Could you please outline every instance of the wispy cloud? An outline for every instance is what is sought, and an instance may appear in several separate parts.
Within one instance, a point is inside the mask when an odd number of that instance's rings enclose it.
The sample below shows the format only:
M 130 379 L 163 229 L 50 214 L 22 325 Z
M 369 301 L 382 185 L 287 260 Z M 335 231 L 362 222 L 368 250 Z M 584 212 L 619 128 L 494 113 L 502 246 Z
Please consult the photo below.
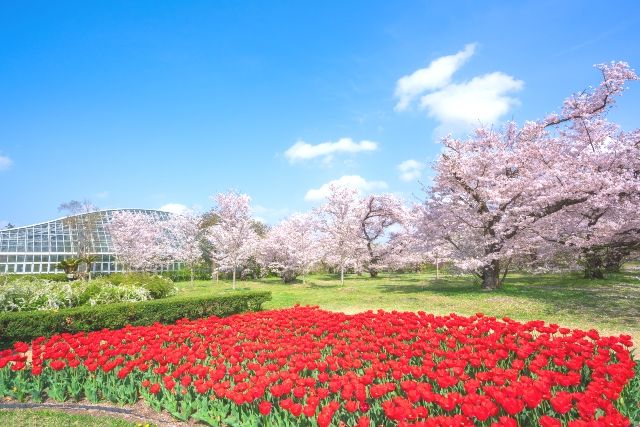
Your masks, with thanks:
M 395 107 L 396 111 L 402 111 L 406 110 L 414 99 L 422 93 L 426 91 L 439 89 L 449 84 L 454 73 L 474 54 L 477 44 L 472 43 L 466 45 L 463 50 L 453 55 L 443 56 L 434 60 L 425 68 L 418 69 L 411 74 L 403 77 L 398 80 L 396 86 L 395 95 L 399 100 Z
M 419 97 L 418 107 L 440 123 L 440 129 L 446 131 L 468 129 L 475 126 L 493 124 L 510 111 L 512 107 L 519 105 L 519 101 L 511 95 L 524 87 L 524 82 L 502 72 L 493 72 L 476 76 L 467 81 L 453 82 L 453 75 L 475 52 L 476 44 L 469 44 L 461 51 L 453 55 L 441 57 L 433 61 L 427 68 L 418 70 L 412 74 L 399 79 L 396 86 L 396 96 L 399 100 L 396 106 L 397 111 L 404 111 Z
M 358 175 L 346 175 L 334 180 L 333 180 L 324 184 L 318 188 L 308 190 L 305 196 L 305 200 L 310 201 L 316 201 L 324 199 L 329 194 L 331 185 L 342 186 L 352 188 L 357 190 L 361 193 L 368 193 L 377 190 L 382 190 L 388 187 L 387 183 L 383 181 L 369 181 Z
M 400 173 L 400 179 L 407 182 L 415 180 L 420 178 L 422 174 L 423 169 L 426 168 L 424 164 L 418 161 L 413 159 L 402 161 L 397 167 Z
M 292 163 L 299 161 L 308 160 L 320 157 L 326 162 L 330 162 L 335 154 L 340 153 L 353 153 L 374 151 L 378 149 L 378 143 L 372 141 L 364 140 L 356 142 L 349 138 L 342 138 L 334 142 L 330 141 L 321 143 L 315 145 L 302 141 L 298 141 L 285 151 L 285 157 Z
M 0 171 L 4 171 L 10 169 L 13 163 L 12 159 L 5 155 L 2 155 L 0 151 Z

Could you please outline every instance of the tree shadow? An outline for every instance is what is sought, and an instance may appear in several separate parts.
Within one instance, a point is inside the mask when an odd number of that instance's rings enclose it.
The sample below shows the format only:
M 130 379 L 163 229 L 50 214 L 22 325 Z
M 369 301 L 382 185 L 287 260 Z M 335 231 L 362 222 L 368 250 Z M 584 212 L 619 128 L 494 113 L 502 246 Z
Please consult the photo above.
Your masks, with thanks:
M 621 273 L 604 280 L 588 280 L 576 275 L 533 275 L 515 274 L 506 280 L 502 288 L 489 292 L 482 289 L 472 276 L 448 276 L 439 280 L 432 279 L 420 280 L 416 283 L 407 284 L 405 280 L 398 284 L 386 283 L 377 285 L 382 292 L 403 295 L 419 294 L 452 297 L 461 297 L 465 295 L 485 301 L 502 297 L 506 299 L 535 300 L 544 304 L 546 313 L 556 315 L 569 315 L 586 319 L 598 319 L 602 321 L 610 321 L 634 328 L 640 327 L 640 277 L 635 273 Z
M 314 282 L 308 282 L 305 286 L 311 289 L 328 289 L 343 288 L 343 286 L 338 284 L 318 284 Z

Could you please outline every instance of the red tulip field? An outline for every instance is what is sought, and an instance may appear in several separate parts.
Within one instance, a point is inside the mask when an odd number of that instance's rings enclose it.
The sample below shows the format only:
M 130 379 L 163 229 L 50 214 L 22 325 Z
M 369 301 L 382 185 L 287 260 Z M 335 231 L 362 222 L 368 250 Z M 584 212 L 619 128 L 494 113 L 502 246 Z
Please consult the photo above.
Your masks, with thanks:
M 31 343 L 17 343 L 10 349 L 0 351 L 0 395 L 20 400 L 70 400 L 109 401 L 119 404 L 132 404 L 141 399 L 156 410 L 165 410 L 180 420 L 196 419 L 211 425 L 314 426 L 567 426 L 624 426 L 630 423 L 619 410 L 626 386 L 634 376 L 634 363 L 630 351 L 632 344 L 629 336 L 603 337 L 595 331 L 572 330 L 539 321 L 524 323 L 478 315 L 467 317 L 452 315 L 440 317 L 424 313 L 371 311 L 353 315 L 325 311 L 314 307 L 296 307 L 288 309 L 247 313 L 224 318 L 212 318 L 168 324 L 38 338 Z

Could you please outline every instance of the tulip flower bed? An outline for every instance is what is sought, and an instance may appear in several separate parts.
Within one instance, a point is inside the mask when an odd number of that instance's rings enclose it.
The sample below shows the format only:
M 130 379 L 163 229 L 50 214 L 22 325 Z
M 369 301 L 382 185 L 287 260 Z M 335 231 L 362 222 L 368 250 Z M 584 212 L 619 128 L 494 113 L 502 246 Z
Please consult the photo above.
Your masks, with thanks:
M 84 399 L 129 404 L 143 399 L 156 410 L 165 410 L 182 420 L 195 419 L 211 425 L 316 426 L 340 425 L 359 426 L 493 426 L 540 425 L 544 426 L 629 425 L 629 421 L 616 409 L 625 386 L 634 375 L 630 336 L 602 337 L 595 331 L 570 330 L 538 321 L 523 323 L 479 315 L 468 317 L 453 315 L 439 317 L 421 312 L 369 312 L 353 315 L 329 312 L 313 307 L 296 307 L 289 309 L 248 313 L 224 318 L 210 318 L 173 324 L 136 327 L 35 339 L 32 344 L 16 343 L 12 349 L 0 351 L 0 396 L 39 401 L 46 397 L 60 401 Z

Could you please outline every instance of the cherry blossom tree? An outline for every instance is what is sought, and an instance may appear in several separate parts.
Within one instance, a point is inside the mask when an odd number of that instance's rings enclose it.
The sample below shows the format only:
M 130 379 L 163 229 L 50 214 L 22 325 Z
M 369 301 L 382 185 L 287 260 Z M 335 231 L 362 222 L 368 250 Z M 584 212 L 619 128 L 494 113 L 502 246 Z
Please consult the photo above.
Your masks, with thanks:
M 298 275 L 302 275 L 302 280 L 305 284 L 305 277 L 309 272 L 312 266 L 321 259 L 318 229 L 315 218 L 308 214 L 295 214 L 269 230 L 261 245 L 261 262 L 271 270 L 277 272 L 286 283 L 292 282 Z
M 194 280 L 194 267 L 203 260 L 203 252 L 201 246 L 203 235 L 203 231 L 200 225 L 201 218 L 195 215 L 172 215 L 169 220 L 165 221 L 162 225 L 167 241 L 166 245 L 170 251 L 170 255 L 173 260 L 184 264 L 189 267 L 190 271 L 191 280 L 192 284 Z
M 222 268 L 231 268 L 233 280 L 232 286 L 235 290 L 236 280 L 236 271 L 250 258 L 256 254 L 259 238 L 256 232 L 250 212 L 250 199 L 248 195 L 232 191 L 224 193 L 218 193 L 214 198 L 216 205 L 213 210 L 218 221 L 208 229 L 207 237 L 213 248 L 213 256 L 216 263 Z
M 320 242 L 324 258 L 328 263 L 337 267 L 340 271 L 341 284 L 344 285 L 344 273 L 347 268 L 361 265 L 366 251 L 361 232 L 361 204 L 356 190 L 346 187 L 342 187 L 332 184 L 329 189 L 325 204 L 315 210 L 319 230 L 322 236 Z
M 111 238 L 118 260 L 132 269 L 148 271 L 156 270 L 162 264 L 169 260 L 171 250 L 167 245 L 167 241 L 162 225 L 147 214 L 128 211 L 118 211 L 113 213 L 108 226 Z
M 392 234 L 397 234 L 402 225 L 402 221 L 405 217 L 403 204 L 398 198 L 390 194 L 374 194 L 366 197 L 361 201 L 360 216 L 360 230 L 366 249 L 366 257 L 364 265 L 371 277 L 376 277 L 381 269 L 385 268 L 389 260 L 395 253 L 402 251 L 403 247 L 399 243 L 401 239 L 392 239 Z M 395 227 L 398 231 L 394 232 Z
M 422 208 L 428 223 L 423 224 L 458 265 L 477 274 L 482 279 L 483 289 L 496 289 L 500 284 L 515 258 L 535 254 L 542 234 L 547 239 L 553 239 L 564 233 L 556 220 L 573 210 L 583 213 L 594 207 L 608 206 L 630 188 L 637 188 L 637 177 L 625 172 L 624 163 L 633 163 L 631 156 L 638 144 L 637 139 L 621 135 L 616 127 L 603 117 L 628 82 L 638 78 L 625 62 L 598 66 L 604 80 L 598 87 L 567 98 L 560 114 L 552 114 L 539 121 L 527 122 L 521 127 L 509 122 L 500 130 L 481 128 L 465 141 L 450 136 L 443 139 L 444 151 L 436 163 L 434 183 Z

